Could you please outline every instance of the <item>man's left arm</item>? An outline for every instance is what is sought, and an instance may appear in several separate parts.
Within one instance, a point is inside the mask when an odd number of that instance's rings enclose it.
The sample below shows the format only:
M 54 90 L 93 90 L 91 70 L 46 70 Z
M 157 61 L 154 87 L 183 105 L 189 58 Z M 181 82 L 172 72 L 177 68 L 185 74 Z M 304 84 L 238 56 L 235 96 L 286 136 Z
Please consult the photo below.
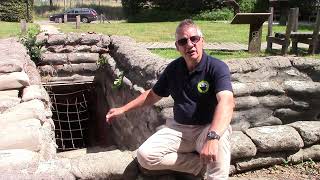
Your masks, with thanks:
M 214 131 L 220 136 L 222 136 L 225 131 L 228 127 L 231 121 L 234 107 L 235 106 L 233 94 L 230 90 L 225 90 L 218 92 L 216 95 L 218 103 L 215 109 L 215 110 L 209 131 Z M 204 163 L 208 163 L 216 160 L 217 158 L 218 150 L 218 146 L 219 140 L 217 139 L 211 139 L 213 140 L 206 139 L 204 143 L 203 147 L 200 153 L 200 156 Z

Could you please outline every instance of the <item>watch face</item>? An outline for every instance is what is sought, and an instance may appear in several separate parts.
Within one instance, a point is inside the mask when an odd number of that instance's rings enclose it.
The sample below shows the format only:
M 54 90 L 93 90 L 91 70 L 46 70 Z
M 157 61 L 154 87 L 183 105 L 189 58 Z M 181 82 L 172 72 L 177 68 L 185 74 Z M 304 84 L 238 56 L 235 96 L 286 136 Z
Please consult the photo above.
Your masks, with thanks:
M 209 131 L 207 135 L 207 137 L 209 140 L 218 139 L 219 141 L 220 137 L 215 131 Z

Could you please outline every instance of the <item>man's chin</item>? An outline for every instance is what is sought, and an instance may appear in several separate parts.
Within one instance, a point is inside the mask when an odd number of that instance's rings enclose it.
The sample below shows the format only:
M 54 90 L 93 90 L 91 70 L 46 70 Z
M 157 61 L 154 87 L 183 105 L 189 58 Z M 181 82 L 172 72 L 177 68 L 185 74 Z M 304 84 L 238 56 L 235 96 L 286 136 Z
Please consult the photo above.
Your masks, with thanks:
M 191 60 L 197 60 L 199 56 L 197 53 L 193 53 L 195 54 L 187 54 L 187 58 Z

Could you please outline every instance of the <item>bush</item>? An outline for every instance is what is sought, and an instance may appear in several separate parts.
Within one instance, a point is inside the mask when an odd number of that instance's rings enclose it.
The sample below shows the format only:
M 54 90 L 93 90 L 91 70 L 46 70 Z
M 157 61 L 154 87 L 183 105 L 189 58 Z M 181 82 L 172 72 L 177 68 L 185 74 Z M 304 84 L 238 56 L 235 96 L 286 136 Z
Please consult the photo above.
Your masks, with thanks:
M 179 11 L 167 10 L 162 10 L 157 8 L 153 8 L 151 9 L 144 9 L 134 15 L 129 16 L 128 18 L 128 22 L 154 22 L 173 21 L 179 21 L 183 19 L 190 18 L 191 15 L 184 12 Z
M 91 8 L 95 10 L 100 16 L 100 14 L 104 14 L 105 17 L 109 20 L 115 20 L 124 19 L 124 16 L 122 7 L 115 7 L 104 5 L 100 5 L 100 6 L 96 4 L 92 4 L 88 5 L 79 6 L 77 7 Z
M 188 14 L 200 12 L 202 10 L 220 9 L 223 5 L 223 1 L 221 0 L 173 0 L 175 1 L 169 0 L 123 0 L 121 1 L 125 12 L 128 16 L 129 18 L 129 15 L 134 15 L 138 13 L 142 10 L 145 9 L 156 8 L 161 10 L 170 11 L 176 11 L 183 12 Z
M 223 1 L 219 0 L 173 0 L 175 1 L 169 0 L 153 0 L 151 1 L 157 8 L 168 10 L 168 9 L 172 10 L 176 10 L 185 11 L 189 13 L 196 13 L 202 11 L 216 9 L 221 9 L 219 8 L 223 7 Z
M 1 0 L 0 3 L 0 20 L 3 21 L 14 22 L 18 22 L 22 19 L 26 19 L 28 22 L 32 22 L 33 16 L 33 0 Z M 28 8 L 25 7 L 27 6 L 26 2 L 28 2 Z
M 224 9 L 218 9 L 210 11 L 210 10 L 205 11 L 201 12 L 193 17 L 194 20 L 204 20 L 209 21 L 226 20 L 230 20 L 232 19 L 234 15 L 233 16 L 233 11 L 227 8 L 222 8 Z
M 256 0 L 239 0 L 237 1 L 240 7 L 240 12 L 247 13 L 254 12 L 255 8 Z
M 257 0 L 256 4 L 255 5 L 255 12 L 268 12 L 269 10 L 269 0 Z
M 316 5 L 318 0 L 307 0 L 309 1 L 303 0 L 289 0 L 289 3 L 290 7 L 299 7 L 299 11 L 301 15 L 302 14 L 306 16 L 309 16 L 312 12 L 316 10 Z
M 20 38 L 19 38 L 21 43 L 27 48 L 27 52 L 29 55 L 32 61 L 34 61 L 36 65 L 37 64 L 40 62 L 41 50 L 43 44 L 37 44 L 36 41 L 36 36 L 40 33 L 40 29 L 39 26 L 33 26 L 28 29 L 28 31 L 24 34 L 20 34 Z
M 143 8 L 147 1 L 145 0 L 121 0 L 122 6 L 125 14 L 129 17 L 130 15 L 137 14 L 142 8 L 143 10 Z
M 62 12 L 63 10 L 64 9 L 60 7 L 55 5 L 51 7 L 52 6 L 46 5 L 34 5 L 34 12 L 36 17 L 38 16 L 43 17 L 47 17 L 45 18 L 49 17 L 49 15 Z

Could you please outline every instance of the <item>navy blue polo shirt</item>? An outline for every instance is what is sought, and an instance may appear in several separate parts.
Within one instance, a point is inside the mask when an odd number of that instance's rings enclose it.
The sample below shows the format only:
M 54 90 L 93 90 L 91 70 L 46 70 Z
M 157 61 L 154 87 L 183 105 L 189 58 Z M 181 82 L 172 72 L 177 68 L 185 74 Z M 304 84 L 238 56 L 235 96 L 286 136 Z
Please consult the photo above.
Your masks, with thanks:
M 178 58 L 170 63 L 169 64 L 161 75 L 156 84 L 154 85 L 153 90 L 158 96 L 165 97 L 171 95 L 174 100 L 174 105 L 173 109 L 175 122 L 176 121 L 181 124 L 194 125 L 202 125 L 211 123 L 216 105 L 217 105 L 216 93 L 225 90 L 233 91 L 232 90 L 229 67 L 223 62 L 204 53 L 201 60 L 192 73 L 188 71 L 186 63 L 183 57 Z

